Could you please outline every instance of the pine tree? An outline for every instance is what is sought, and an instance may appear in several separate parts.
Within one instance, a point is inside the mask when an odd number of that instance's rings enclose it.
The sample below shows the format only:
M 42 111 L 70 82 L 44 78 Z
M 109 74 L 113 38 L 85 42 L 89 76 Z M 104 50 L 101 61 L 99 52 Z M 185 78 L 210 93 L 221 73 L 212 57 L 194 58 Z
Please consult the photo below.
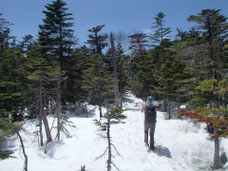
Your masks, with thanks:
M 15 126 L 14 127 L 13 121 L 21 120 L 23 111 L 25 106 L 25 93 L 24 89 L 25 89 L 23 82 L 24 78 L 23 67 L 24 56 L 22 55 L 21 50 L 15 42 L 12 36 L 10 36 L 10 23 L 4 19 L 0 18 L 0 75 L 0 132 L 0 142 L 3 143 L 7 140 L 7 137 L 13 134 Z M 0 146 L 0 159 L 6 159 L 11 156 L 12 152 L 3 147 L 5 146 Z
M 136 74 L 138 70 L 138 64 L 144 54 L 145 55 L 147 53 L 146 48 L 147 44 L 146 46 L 147 41 L 146 39 L 146 35 L 142 33 L 137 33 L 129 36 L 130 40 L 130 45 L 129 49 L 131 50 L 130 60 L 128 62 L 128 71 L 127 76 L 131 83 L 133 83 L 132 86 L 135 83 L 136 79 Z
M 134 85 L 133 83 L 133 91 L 136 96 L 142 98 L 142 99 L 146 99 L 147 96 L 152 95 L 156 98 L 156 94 L 154 90 L 154 86 L 156 85 L 155 74 L 155 67 L 156 65 L 154 60 L 153 49 L 149 51 L 147 55 L 142 56 L 138 64 L 138 69 L 136 75 L 136 81 Z
M 165 16 L 166 16 L 163 12 L 159 12 L 154 19 L 155 19 L 155 23 L 154 21 L 152 28 L 155 29 L 153 34 L 151 34 L 150 38 L 152 42 L 152 46 L 155 47 L 158 53 L 157 52 L 157 57 L 156 61 L 157 65 L 157 68 L 161 68 L 161 65 L 162 67 L 164 60 L 165 62 L 167 55 L 166 57 L 165 47 L 166 49 L 168 39 L 170 35 L 169 35 L 171 32 L 171 30 L 168 26 L 166 29 L 165 24 Z M 159 70 L 155 70 L 155 74 L 159 76 Z M 165 105 L 165 112 L 166 110 L 166 101 L 164 96 L 163 98 Z
M 74 19 L 70 17 L 73 15 L 71 13 L 67 13 L 68 8 L 66 6 L 67 4 L 62 0 L 58 0 L 51 2 L 53 3 L 45 5 L 46 11 L 42 11 L 45 15 L 46 19 L 43 19 L 43 24 L 39 26 L 39 41 L 41 42 L 41 46 L 48 52 L 48 56 L 52 59 L 57 60 L 62 70 L 66 69 L 65 68 L 65 63 L 72 53 L 73 52 L 71 47 L 74 45 L 74 34 L 73 36 L 74 31 L 71 29 L 73 25 L 70 21 Z
M 91 34 L 88 35 L 89 39 L 86 43 L 90 45 L 92 49 L 93 53 L 98 54 L 102 54 L 102 50 L 108 45 L 106 41 L 108 36 L 107 34 L 99 34 L 99 33 L 105 25 L 98 25 L 100 26 L 93 27 L 93 28 L 88 30 Z
M 157 48 L 159 56 L 158 55 L 157 63 L 158 67 L 160 67 L 162 63 L 163 58 L 165 58 L 164 55 L 164 51 L 166 44 L 167 39 L 170 37 L 171 30 L 168 26 L 166 29 L 165 24 L 165 16 L 166 16 L 163 12 L 159 12 L 154 19 L 155 19 L 155 23 L 154 21 L 152 28 L 155 29 L 153 34 L 151 34 L 150 38 L 152 41 L 152 46 L 157 47 L 155 46 L 159 46 L 159 48 Z
M 99 106 L 100 116 L 101 117 L 102 117 L 102 113 L 101 106 L 109 102 L 110 99 L 113 99 L 114 89 L 113 83 L 114 83 L 113 75 L 109 70 L 108 72 L 108 68 L 101 55 L 97 54 L 90 57 L 89 56 L 88 68 L 84 71 L 83 80 L 84 78 L 84 83 L 83 87 L 86 92 L 87 92 L 87 101 L 88 101 L 93 104 Z
M 176 54 L 177 59 L 180 61 L 179 65 L 179 69 L 180 73 L 178 73 L 177 84 L 177 101 L 178 107 L 179 107 L 181 103 L 185 103 L 192 98 L 193 94 L 195 94 L 195 87 L 198 83 L 200 79 L 200 76 L 202 71 L 198 69 L 201 65 L 197 64 L 197 60 L 198 56 L 196 54 L 197 49 L 196 48 L 201 39 L 199 32 L 194 30 L 195 29 L 191 29 L 191 30 L 183 32 L 184 31 L 178 30 L 177 39 L 173 41 L 172 45 L 169 49 Z
M 45 112 L 46 104 L 47 100 L 50 100 L 49 96 L 50 90 L 48 87 L 49 83 L 56 80 L 55 77 L 60 72 L 60 68 L 57 66 L 50 65 L 48 61 L 42 56 L 41 47 L 35 42 L 30 48 L 25 64 L 27 71 L 27 77 L 29 81 L 30 79 L 30 85 L 32 88 L 32 96 L 33 106 L 37 112 L 38 113 L 40 133 L 40 138 L 41 146 L 44 146 L 42 128 L 42 124 L 44 124 L 47 139 L 47 143 L 52 141 L 52 138 L 50 129 L 49 124 L 47 118 L 48 110 L 47 112 L 47 108 Z
M 221 73 L 224 73 L 224 61 L 227 61 L 227 56 L 226 58 L 225 52 L 226 48 L 224 48 L 225 40 L 226 40 L 228 36 L 227 31 L 228 33 L 228 23 L 226 22 L 227 18 L 223 15 L 219 14 L 221 10 L 211 9 L 204 9 L 197 15 L 191 15 L 188 19 L 188 21 L 192 22 L 196 22 L 198 24 L 196 28 L 202 33 L 202 41 L 200 45 L 202 47 L 200 52 L 203 59 L 201 59 L 203 68 L 201 69 L 205 69 L 205 74 L 204 79 L 220 79 L 225 76 Z
M 154 47 L 154 43 L 156 45 L 162 45 L 163 40 L 167 39 L 171 36 L 169 34 L 171 33 L 171 29 L 168 27 L 166 29 L 164 22 L 165 24 L 165 20 L 164 20 L 166 15 L 162 12 L 159 12 L 154 19 L 155 19 L 154 25 L 151 27 L 156 30 L 154 31 L 153 35 L 152 33 L 150 37 L 152 41 Z M 161 47 L 161 55 L 162 57 L 162 53 L 163 47 Z
M 83 102 L 85 99 L 85 93 L 82 88 L 83 84 L 82 82 L 83 80 L 82 76 L 83 74 L 83 70 L 87 69 L 86 68 L 86 62 L 87 58 L 84 53 L 76 52 L 75 52 L 71 59 L 71 61 L 69 64 L 70 67 L 66 70 L 68 70 L 67 77 L 69 78 L 65 80 L 67 89 L 63 98 L 68 104 L 67 104 L 69 109 L 72 109 L 72 107 L 74 108 L 76 103 L 81 102 Z
M 73 52 L 72 47 L 74 44 L 74 40 L 73 42 L 74 37 L 72 27 L 73 23 L 69 22 L 74 18 L 71 18 L 72 13 L 67 13 L 68 8 L 66 8 L 66 3 L 62 0 L 57 0 L 45 6 L 46 10 L 47 11 L 43 11 L 46 17 L 43 21 L 43 25 L 39 25 L 39 40 L 41 45 L 43 49 L 43 54 L 47 60 L 51 65 L 55 65 L 60 68 L 60 72 L 56 72 L 56 82 L 52 87 L 56 86 L 56 93 L 55 97 L 56 107 L 56 111 L 58 124 L 57 129 L 57 136 L 60 140 L 61 120 L 62 105 L 66 103 L 64 100 L 65 94 L 68 90 L 66 86 L 66 81 L 70 68 L 71 59 Z M 73 77 L 68 77 L 71 79 Z
M 147 46 L 146 42 L 147 43 L 146 37 L 147 38 L 146 34 L 142 33 L 136 33 L 127 37 L 131 38 L 130 39 L 129 44 L 130 42 L 130 47 L 128 48 L 132 51 L 131 54 L 132 58 L 140 58 L 145 52 L 145 47 Z
M 168 103 L 168 118 L 171 119 L 171 106 L 170 106 L 172 101 L 176 101 L 177 94 L 177 90 L 179 85 L 179 80 L 181 79 L 183 66 L 181 62 L 176 53 L 173 52 L 168 49 L 164 49 L 163 54 L 163 56 L 166 58 L 163 58 L 161 65 L 158 71 L 158 72 L 155 73 L 155 78 L 157 83 L 158 83 L 155 87 L 154 85 L 155 91 L 156 93 L 161 96 L 163 100 Z M 168 40 L 166 43 L 166 47 L 172 46 L 171 45 L 171 44 Z

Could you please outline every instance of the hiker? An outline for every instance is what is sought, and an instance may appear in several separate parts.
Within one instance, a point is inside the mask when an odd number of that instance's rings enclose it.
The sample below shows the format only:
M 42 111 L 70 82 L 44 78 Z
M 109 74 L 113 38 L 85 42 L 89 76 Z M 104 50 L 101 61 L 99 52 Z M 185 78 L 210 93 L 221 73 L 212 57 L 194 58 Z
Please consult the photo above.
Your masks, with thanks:
M 153 100 L 152 96 L 148 96 L 146 102 L 143 106 L 141 110 L 141 112 L 144 112 L 145 119 L 144 122 L 144 141 L 147 146 L 148 146 L 148 132 L 151 132 L 149 133 L 150 137 L 150 141 L 149 146 L 153 151 L 154 149 L 154 137 L 156 122 L 156 115 L 157 115 L 156 111 L 156 107 Z

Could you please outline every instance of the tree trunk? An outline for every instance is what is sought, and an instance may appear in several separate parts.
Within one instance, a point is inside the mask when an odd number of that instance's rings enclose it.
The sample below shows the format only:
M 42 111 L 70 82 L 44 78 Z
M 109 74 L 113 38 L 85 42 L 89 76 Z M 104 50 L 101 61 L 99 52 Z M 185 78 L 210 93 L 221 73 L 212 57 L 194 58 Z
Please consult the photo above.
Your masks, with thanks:
M 47 143 L 51 142 L 52 140 L 51 131 L 50 130 L 49 123 L 48 122 L 46 113 L 44 111 L 43 116 L 43 121 L 45 129 L 47 139 Z
M 19 131 L 16 130 L 16 132 L 20 140 L 21 145 L 23 153 L 25 159 L 24 166 L 24 171 L 28 171 L 28 157 L 25 151 L 24 143 L 22 138 L 19 132 Z
M 222 107 L 227 107 L 227 103 L 228 105 L 227 100 L 227 96 L 228 95 L 224 94 L 224 106 Z
M 218 148 L 220 148 L 219 141 L 218 132 L 217 134 L 218 129 L 217 128 L 213 128 L 215 129 L 214 134 L 214 149 L 215 147 L 214 151 L 215 149 L 214 154 L 214 162 L 213 169 L 215 170 L 219 168 L 220 168 L 220 163 L 219 156 L 220 158 L 219 153 L 220 149 Z
M 170 102 L 168 100 L 168 119 L 171 119 L 171 113 Z
M 177 112 L 179 113 L 181 103 L 180 102 L 180 96 L 178 92 L 177 95 L 177 105 L 178 111 Z M 179 119 L 179 116 L 178 117 Z
M 120 96 L 119 89 L 118 80 L 118 76 L 116 64 L 115 49 L 113 37 L 112 33 L 111 31 L 110 36 L 111 47 L 112 57 L 112 62 L 114 74 L 114 78 L 115 90 L 115 104 L 116 108 L 119 108 L 120 106 L 120 98 L 119 100 Z
M 42 89 L 42 85 L 40 81 L 39 94 L 39 125 L 40 139 L 40 145 L 43 146 L 44 144 L 43 140 L 42 125 L 43 110 L 43 102 Z
M 111 144 L 110 129 L 110 116 L 108 117 L 107 128 L 107 132 L 108 146 L 108 154 L 107 167 L 107 171 L 111 171 L 111 166 L 112 160 L 111 162 L 112 157 L 111 148 Z
M 164 112 L 167 112 L 167 102 L 168 101 L 164 100 Z
M 60 95 L 61 91 L 60 87 L 61 83 L 61 77 L 59 72 L 57 83 L 57 92 L 58 90 L 57 95 L 57 100 L 56 104 L 57 106 L 56 110 L 57 118 L 57 139 L 60 140 L 61 124 L 61 93 Z
M 101 104 L 99 104 L 99 106 L 100 118 L 104 117 L 102 115 L 102 111 Z
M 87 119 L 88 117 L 88 115 L 87 104 L 85 104 L 85 113 Z

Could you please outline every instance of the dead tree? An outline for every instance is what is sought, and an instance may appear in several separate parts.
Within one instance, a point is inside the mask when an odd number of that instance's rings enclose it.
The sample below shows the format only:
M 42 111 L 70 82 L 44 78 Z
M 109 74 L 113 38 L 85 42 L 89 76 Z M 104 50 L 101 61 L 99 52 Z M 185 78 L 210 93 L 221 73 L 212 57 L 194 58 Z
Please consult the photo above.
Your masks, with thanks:
M 120 106 L 120 99 L 118 81 L 118 76 L 116 64 L 115 49 L 113 37 L 112 33 L 111 31 L 110 36 L 111 47 L 112 57 L 112 62 L 114 74 L 114 78 L 115 90 L 115 104 L 116 108 L 119 108 Z
M 16 133 L 18 136 L 20 140 L 21 146 L 25 160 L 24 165 L 24 171 L 28 171 L 28 157 L 25 151 L 25 148 L 23 140 L 18 130 L 16 129 L 15 128 Z

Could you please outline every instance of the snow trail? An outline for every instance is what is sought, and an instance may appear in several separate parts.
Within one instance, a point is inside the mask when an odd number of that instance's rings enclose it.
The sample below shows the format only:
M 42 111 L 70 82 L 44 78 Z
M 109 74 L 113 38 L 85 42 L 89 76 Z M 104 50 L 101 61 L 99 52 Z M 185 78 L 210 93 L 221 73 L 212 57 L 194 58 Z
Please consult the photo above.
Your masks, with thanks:
M 186 120 L 166 120 L 163 112 L 158 112 L 157 117 L 157 121 L 155 133 L 155 150 L 148 153 L 148 149 L 144 144 L 144 128 L 143 124 L 144 120 L 143 113 L 140 112 L 143 102 L 128 92 L 123 105 L 124 109 L 129 109 L 123 113 L 127 116 L 124 124 L 111 125 L 111 134 L 113 143 L 121 155 L 120 157 L 113 151 L 114 156 L 115 154 L 114 162 L 121 171 L 187 171 L 210 170 L 210 165 L 212 167 L 214 146 L 209 136 L 204 128 L 205 124 L 198 124 L 194 125 L 193 122 Z M 22 132 L 22 137 L 24 138 L 26 150 L 29 158 L 29 171 L 78 171 L 81 166 L 85 165 L 88 171 L 106 171 L 106 156 L 100 159 L 94 160 L 102 154 L 107 146 L 107 142 L 98 136 L 98 128 L 94 123 L 94 119 L 99 118 L 99 113 L 97 107 L 94 111 L 95 106 L 89 106 L 90 111 L 94 113 L 93 117 L 87 118 L 82 116 L 68 115 L 70 120 L 76 125 L 76 128 L 69 127 L 71 138 L 62 137 L 62 140 L 53 142 L 48 145 L 48 154 L 43 154 L 43 148 L 37 148 L 37 138 L 33 135 Z M 19 141 L 12 137 L 10 142 L 11 148 L 15 151 L 14 155 L 18 159 L 8 159 L 0 162 L 0 171 L 15 171 L 22 170 L 23 166 L 23 159 L 19 145 Z M 35 132 L 37 129 L 35 120 L 26 122 L 25 127 L 30 132 Z M 221 141 L 221 146 L 227 153 L 228 141 L 226 137 Z M 219 171 L 228 170 L 228 164 L 222 169 Z M 49 116 L 50 124 L 54 116 Z

